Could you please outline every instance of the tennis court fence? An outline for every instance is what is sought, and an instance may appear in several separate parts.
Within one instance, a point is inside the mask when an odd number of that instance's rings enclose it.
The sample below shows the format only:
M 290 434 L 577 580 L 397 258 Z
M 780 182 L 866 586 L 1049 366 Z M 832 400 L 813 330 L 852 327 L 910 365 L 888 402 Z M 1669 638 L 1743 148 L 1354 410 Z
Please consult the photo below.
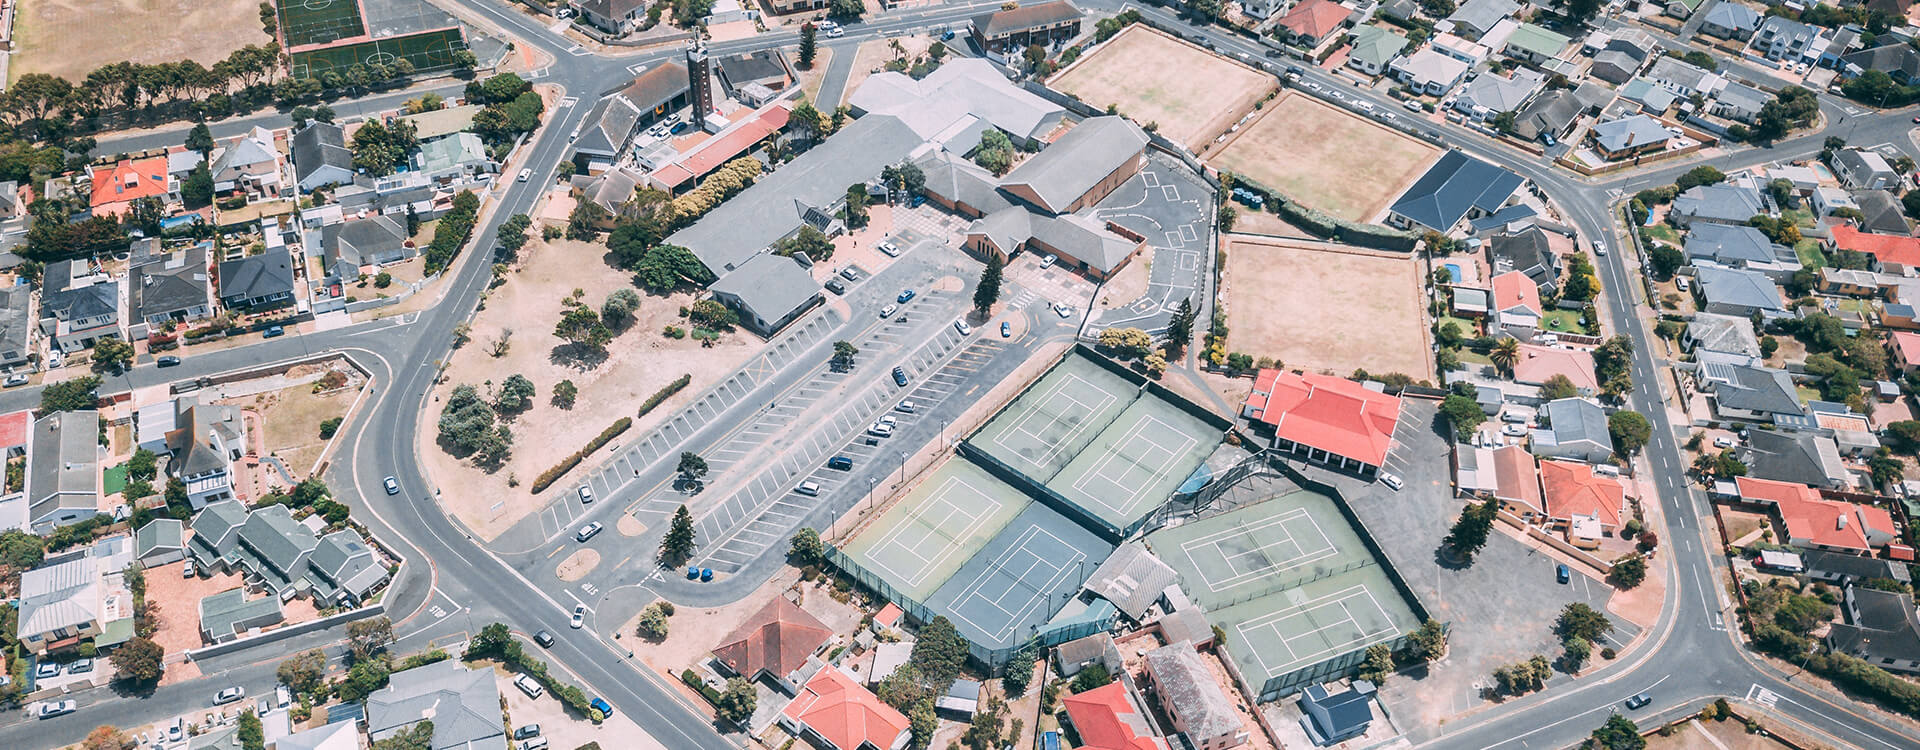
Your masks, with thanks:
M 832 543 L 824 543 L 826 561 L 855 583 L 880 598 L 898 605 L 907 616 L 923 624 L 928 622 L 937 614 L 923 603 L 898 591 L 882 576 L 867 569 Z M 1035 633 L 1028 642 L 1046 648 L 1111 629 L 1118 611 L 1103 599 L 1088 608 L 1088 614 L 1073 622 L 1065 623 Z M 1014 653 L 1027 643 L 1003 647 L 991 647 L 969 641 L 969 655 L 977 665 L 982 667 L 992 676 L 1000 676 Z
M 1087 509 L 1061 495 L 1042 482 L 1004 463 L 968 440 L 962 440 L 955 449 L 959 456 L 985 469 L 993 476 L 1096 534 L 1109 543 L 1117 544 L 1127 536 L 1128 531 L 1102 519 Z
M 1283 674 L 1270 677 L 1258 683 L 1250 682 L 1240 670 L 1236 659 L 1228 658 L 1219 660 L 1235 676 L 1235 682 L 1246 690 L 1259 692 L 1246 696 L 1253 702 L 1263 702 L 1276 700 L 1308 686 L 1353 676 L 1365 660 L 1367 647 L 1362 647 Z M 1405 634 L 1384 643 L 1391 651 L 1399 652 L 1411 646 L 1412 642 L 1410 635 Z

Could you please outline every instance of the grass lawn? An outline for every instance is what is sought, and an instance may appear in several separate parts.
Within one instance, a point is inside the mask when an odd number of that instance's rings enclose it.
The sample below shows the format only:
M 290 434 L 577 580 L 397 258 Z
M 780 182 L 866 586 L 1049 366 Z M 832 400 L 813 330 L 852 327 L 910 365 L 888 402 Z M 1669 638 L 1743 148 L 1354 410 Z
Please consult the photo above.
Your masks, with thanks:
M 129 472 L 128 468 L 124 463 L 107 469 L 103 474 L 103 494 L 110 495 L 121 492 L 126 486 Z
M 1873 312 L 1874 308 L 1872 301 L 1861 299 L 1848 298 L 1837 301 L 1837 306 L 1840 310 L 1866 314 Z
M 1790 219 L 1798 226 L 1808 228 L 1816 227 L 1816 222 L 1811 209 L 1802 208 L 1783 211 L 1781 215 L 1782 219 Z
M 1571 310 L 1555 309 L 1547 312 L 1543 326 L 1546 330 L 1556 332 L 1565 332 L 1584 333 L 1586 329 L 1581 322 L 1581 316 L 1579 311 Z
M 1795 389 L 1797 395 L 1803 404 L 1807 402 L 1814 401 L 1822 399 L 1821 394 L 1818 389 L 1802 384 L 1796 384 Z
M 1821 244 L 1818 240 L 1810 239 L 1803 239 L 1794 245 L 1796 255 L 1802 266 L 1809 268 L 1821 268 L 1828 266 L 1828 261 L 1821 248 Z
M 1493 364 L 1490 358 L 1485 354 L 1463 347 L 1457 351 L 1459 361 L 1464 364 L 1471 364 L 1483 366 L 1492 366 Z
M 1463 337 L 1472 338 L 1479 335 L 1479 325 L 1475 320 L 1450 316 L 1443 316 L 1436 321 L 1435 327 L 1436 331 L 1441 327 L 1450 322 L 1457 325 Z
M 1684 244 L 1677 231 L 1672 227 L 1664 223 L 1657 223 L 1643 228 L 1647 235 L 1664 242 L 1677 246 Z

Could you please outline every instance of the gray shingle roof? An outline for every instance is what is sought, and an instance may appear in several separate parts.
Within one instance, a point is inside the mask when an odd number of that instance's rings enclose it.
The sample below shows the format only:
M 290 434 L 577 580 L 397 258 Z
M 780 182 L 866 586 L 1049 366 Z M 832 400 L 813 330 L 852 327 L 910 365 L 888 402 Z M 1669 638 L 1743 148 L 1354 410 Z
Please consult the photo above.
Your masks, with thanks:
M 189 522 L 192 529 L 191 546 L 197 551 L 196 556 L 204 563 L 228 556 L 238 545 L 238 532 L 249 516 L 245 506 L 236 500 L 227 500 L 208 504 Z
M 201 243 L 173 253 L 161 256 L 154 262 L 134 268 L 131 274 L 130 306 L 141 318 L 176 313 L 194 308 L 208 308 L 211 280 L 208 270 L 208 255 L 212 243 Z
M 1805 549 L 1798 552 L 1807 573 L 1811 576 L 1828 578 L 1846 576 L 1863 581 L 1870 578 L 1889 578 L 1909 584 L 1911 575 L 1904 563 L 1885 559 L 1864 557 L 1853 554 L 1817 549 Z
M 1772 263 L 1779 257 L 1778 252 L 1785 249 L 1777 246 L 1756 228 L 1742 225 L 1702 224 L 1689 231 L 1684 245 L 1686 254 L 1693 259 L 1708 259 L 1729 266 L 1738 266 L 1750 263 Z
M 220 295 L 223 300 L 238 300 L 259 298 L 293 293 L 294 283 L 290 254 L 287 247 L 269 248 L 265 253 L 222 262 L 219 267 Z
M 95 562 L 86 549 L 47 559 L 40 567 L 24 572 L 20 579 L 20 599 L 17 612 L 17 632 L 21 635 L 49 633 L 60 628 L 72 628 L 98 620 L 100 606 L 99 573 Z
M 1672 87 L 1683 88 L 1689 91 L 1699 91 L 1708 77 L 1714 74 L 1709 71 L 1672 57 L 1663 56 L 1655 60 L 1644 77 Z
M 1517 115 L 1515 126 L 1516 132 L 1528 139 L 1537 139 L 1543 133 L 1562 134 L 1585 107 L 1572 91 L 1557 89 L 1542 94 L 1536 98 Z
M 623 96 L 616 94 L 601 98 L 587 115 L 579 136 L 573 144 L 575 150 L 609 158 L 623 148 L 632 134 L 641 112 L 634 104 Z
M 1567 398 L 1548 402 L 1543 408 L 1557 445 L 1566 445 L 1581 442 L 1589 442 L 1611 450 L 1612 442 L 1604 409 L 1590 400 L 1579 398 Z
M 1148 652 L 1145 656 L 1146 666 L 1162 699 L 1171 705 L 1171 711 L 1185 721 L 1187 734 L 1200 740 L 1231 735 L 1244 730 L 1232 703 L 1188 641 L 1180 641 Z
M 1482 74 L 1469 83 L 1459 94 L 1459 101 L 1496 113 L 1519 110 L 1542 86 L 1544 78 L 1541 73 L 1527 69 L 1520 69 L 1509 78 L 1491 74 Z
M 1719 2 L 1709 9 L 1703 23 L 1729 29 L 1752 30 L 1758 27 L 1761 17 L 1759 12 L 1739 2 Z
M 135 557 L 143 557 L 155 551 L 166 550 L 177 550 L 182 548 L 184 537 L 184 525 L 181 520 L 170 518 L 161 518 L 150 521 L 135 532 Z
M 180 427 L 166 435 L 167 447 L 173 454 L 172 465 L 176 473 L 187 477 L 198 476 L 229 468 L 231 461 L 213 442 L 215 433 L 228 446 L 237 448 L 244 428 L 239 408 L 231 405 L 199 404 L 184 399 L 178 402 L 176 422 Z
M 1912 229 L 1904 216 L 1901 201 L 1885 190 L 1869 190 L 1854 193 L 1853 197 L 1864 217 L 1862 229 L 1869 232 L 1899 235 L 1910 235 Z
M 1447 152 L 1392 205 L 1393 212 L 1436 231 L 1448 231 L 1475 208 L 1488 212 L 1498 209 L 1524 181 L 1519 175 L 1456 150 Z
M 1600 123 L 1592 127 L 1593 136 L 1604 150 L 1614 152 L 1644 147 L 1651 144 L 1668 142 L 1673 137 L 1659 121 L 1647 115 L 1641 114 Z
M 249 599 L 245 588 L 235 588 L 201 598 L 198 604 L 201 632 L 217 639 L 238 635 L 247 630 L 279 622 L 283 616 L 279 598 L 272 595 Z
M 100 482 L 98 431 L 99 414 L 92 410 L 53 413 L 35 422 L 31 439 L 27 483 L 30 519 L 37 520 L 62 509 L 81 511 L 98 507 Z
M 1696 186 L 1676 196 L 1671 210 L 1689 218 L 1697 218 L 1743 224 L 1753 216 L 1764 213 L 1765 209 L 1757 192 L 1751 189 L 1726 184 Z
M 344 529 L 321 538 L 310 558 L 309 565 L 336 588 L 357 599 L 364 596 L 388 576 L 387 570 L 362 536 L 354 529 Z
M 1754 333 L 1750 319 L 1734 316 L 1697 312 L 1685 331 L 1698 349 L 1757 357 L 1761 354 L 1759 343 Z
M 403 245 L 407 238 L 404 226 L 389 215 L 377 215 L 367 218 L 328 225 L 322 229 L 322 240 L 328 269 L 343 261 L 354 266 L 369 265 L 375 256 L 398 249 Z
M 1123 613 L 1137 622 L 1166 587 L 1175 583 L 1177 579 L 1175 571 L 1148 551 L 1143 544 L 1136 541 L 1124 544 L 1099 565 L 1083 586 L 1104 597 Z
M 26 285 L 15 285 L 0 291 L 0 351 L 17 351 L 24 355 L 28 347 L 32 323 L 30 310 L 32 293 L 31 287 Z
M 1920 660 L 1920 614 L 1916 614 L 1915 604 L 1910 595 L 1849 586 L 1844 593 L 1848 622 L 1831 625 L 1828 639 L 1835 649 L 1862 656 L 1870 661 L 1887 658 L 1903 661 Z
M 1842 66 L 1861 72 L 1868 70 L 1878 70 L 1898 78 L 1913 79 L 1920 76 L 1920 53 L 1906 43 L 1896 42 L 1847 54 L 1841 58 Z
M 945 150 L 925 155 L 915 162 L 925 175 L 925 191 L 955 202 L 964 203 L 987 215 L 1013 205 L 998 189 L 996 178 L 990 173 L 961 156 Z
M 1695 269 L 1703 297 L 1709 305 L 1720 304 L 1746 309 L 1765 310 L 1780 310 L 1784 308 L 1778 287 L 1763 274 L 1754 271 L 1703 266 Z
M 1150 141 L 1145 132 L 1128 120 L 1115 116 L 1089 118 L 1015 169 L 1002 180 L 1002 187 L 1025 187 L 1038 197 L 1041 208 L 1060 214 L 1123 164 L 1139 155 Z
M 996 246 L 1009 253 L 1029 240 L 1035 240 L 1105 273 L 1115 271 L 1138 246 L 1107 231 L 1093 220 L 1077 215 L 1050 216 L 1033 213 L 1021 207 L 1009 207 L 975 221 L 966 231 L 970 234 L 983 234 L 992 240 Z
M 971 23 L 977 31 L 989 39 L 1006 34 L 1045 27 L 1082 18 L 1084 14 L 1065 0 L 996 11 L 975 17 Z
M 314 121 L 294 135 L 292 149 L 297 180 L 303 182 L 311 175 L 325 165 L 353 171 L 352 154 L 345 146 L 343 130 L 339 125 Z
M 499 693 L 491 670 L 469 670 L 452 659 L 392 674 L 388 687 L 369 695 L 366 701 L 366 724 L 370 738 L 383 739 L 429 717 L 433 723 L 433 748 L 502 748 L 505 744 Z
M 722 276 L 709 287 L 714 293 L 733 296 L 754 314 L 765 321 L 779 321 L 796 309 L 809 304 L 821 294 L 821 287 L 795 259 L 770 253 L 763 253 L 751 257 L 734 270 Z
M 1511 15 L 1520 8 L 1520 4 L 1509 0 L 1469 0 L 1457 8 L 1454 13 L 1445 19 L 1454 23 L 1456 27 L 1466 27 L 1472 29 L 1474 33 L 1484 33 L 1500 20 Z
M 255 572 L 266 577 L 280 579 L 273 582 L 284 586 L 302 575 L 302 567 L 318 542 L 311 530 L 293 519 L 285 506 L 273 505 L 260 508 L 251 513 L 239 531 L 241 542 L 272 570 Z
M 1749 430 L 1746 457 L 1750 477 L 1817 486 L 1824 486 L 1847 475 L 1832 438 L 1809 433 L 1762 430 Z
M 69 321 L 91 318 L 118 313 L 119 307 L 119 281 L 107 281 L 83 287 L 42 292 L 41 317 Z

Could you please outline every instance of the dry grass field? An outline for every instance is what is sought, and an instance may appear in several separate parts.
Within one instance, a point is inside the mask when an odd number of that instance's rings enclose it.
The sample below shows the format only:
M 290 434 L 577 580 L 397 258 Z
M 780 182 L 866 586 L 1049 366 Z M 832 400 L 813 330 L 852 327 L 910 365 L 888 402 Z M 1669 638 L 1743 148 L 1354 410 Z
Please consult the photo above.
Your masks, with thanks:
M 1143 24 L 1134 24 L 1048 80 L 1049 87 L 1072 94 L 1094 108 L 1116 105 L 1120 113 L 1141 124 L 1157 123 L 1160 134 L 1197 152 L 1278 86 L 1275 77 L 1174 38 Z
M 1228 350 L 1281 360 L 1289 368 L 1345 375 L 1360 367 L 1374 373 L 1400 372 L 1418 379 L 1431 379 L 1432 365 L 1422 303 L 1418 264 L 1410 257 L 1332 249 L 1322 243 L 1228 234 L 1224 291 L 1229 317 Z
M 1261 116 L 1246 126 L 1206 159 L 1215 168 L 1238 173 L 1328 214 L 1353 221 L 1371 221 L 1440 154 L 1438 148 L 1304 95 L 1286 92 L 1265 107 Z
M 258 24 L 258 0 L 30 0 L 17 10 L 14 29 L 14 56 L 8 69 L 11 80 L 28 73 L 47 73 L 77 83 L 101 65 L 124 61 L 152 64 L 190 59 L 209 66 L 248 44 L 264 44 L 271 40 Z

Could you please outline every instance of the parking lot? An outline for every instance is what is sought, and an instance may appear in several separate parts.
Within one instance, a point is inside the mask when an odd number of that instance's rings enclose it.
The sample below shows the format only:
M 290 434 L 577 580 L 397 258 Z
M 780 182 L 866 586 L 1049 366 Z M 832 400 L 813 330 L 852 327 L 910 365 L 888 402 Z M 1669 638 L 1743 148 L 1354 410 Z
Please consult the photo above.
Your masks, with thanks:
M 1091 215 L 1097 220 L 1110 221 L 1145 237 L 1152 252 L 1148 292 L 1128 305 L 1102 313 L 1093 323 L 1095 330 L 1125 325 L 1152 331 L 1162 330 L 1181 300 L 1190 298 L 1204 311 L 1206 286 L 1213 260 L 1213 188 L 1174 158 L 1151 152 L 1143 169 L 1100 202 Z

